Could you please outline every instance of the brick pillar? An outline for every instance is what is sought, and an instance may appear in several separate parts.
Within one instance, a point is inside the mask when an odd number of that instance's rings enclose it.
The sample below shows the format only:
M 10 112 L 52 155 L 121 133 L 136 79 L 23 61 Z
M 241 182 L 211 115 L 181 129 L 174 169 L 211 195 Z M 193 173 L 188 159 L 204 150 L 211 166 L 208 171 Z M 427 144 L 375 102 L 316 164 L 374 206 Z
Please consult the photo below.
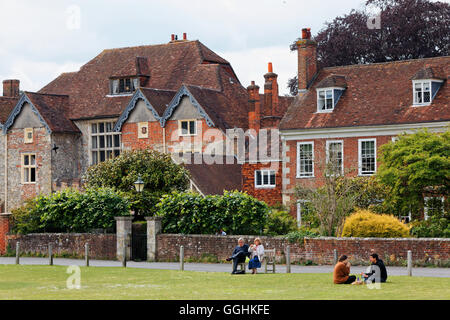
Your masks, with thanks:
M 147 223 L 147 260 L 150 261 L 156 261 L 157 259 L 157 236 L 161 231 L 161 217 L 146 217 Z
M 10 228 L 10 218 L 11 214 L 7 213 L 4 213 L 0 214 L 0 254 L 4 254 L 6 251 L 7 245 L 6 236 L 9 232 Z
M 116 223 L 117 250 L 116 255 L 118 260 L 121 261 L 123 257 L 124 248 L 126 248 L 126 258 L 128 261 L 131 257 L 131 244 L 132 226 L 132 222 L 133 216 L 122 216 L 120 217 L 115 217 Z

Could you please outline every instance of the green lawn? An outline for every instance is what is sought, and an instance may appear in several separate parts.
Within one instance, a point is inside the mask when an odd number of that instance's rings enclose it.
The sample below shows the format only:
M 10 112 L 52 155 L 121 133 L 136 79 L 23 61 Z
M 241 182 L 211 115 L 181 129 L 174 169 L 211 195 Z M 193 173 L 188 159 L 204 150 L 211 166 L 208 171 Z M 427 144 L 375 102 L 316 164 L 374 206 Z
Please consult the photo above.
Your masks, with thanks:
M 381 285 L 381 290 L 369 289 L 363 285 L 357 286 L 332 284 L 332 274 L 284 274 L 232 275 L 225 273 L 187 272 L 111 267 L 81 267 L 81 289 L 66 289 L 66 282 L 68 275 L 64 266 L 32 266 L 0 265 L 0 299 L 187 299 L 191 300 L 214 299 L 366 299 L 450 299 L 450 278 L 440 278 L 396 276 L 389 277 L 389 282 Z

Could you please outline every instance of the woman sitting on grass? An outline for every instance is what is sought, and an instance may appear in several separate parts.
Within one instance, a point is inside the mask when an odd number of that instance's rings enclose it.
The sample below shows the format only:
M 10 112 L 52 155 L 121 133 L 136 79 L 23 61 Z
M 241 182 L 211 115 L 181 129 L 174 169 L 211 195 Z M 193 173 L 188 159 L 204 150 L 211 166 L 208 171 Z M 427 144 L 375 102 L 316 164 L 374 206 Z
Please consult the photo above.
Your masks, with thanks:
M 333 276 L 333 280 L 335 284 L 350 284 L 354 282 L 355 282 L 356 278 L 354 275 L 350 276 L 350 263 L 348 260 L 346 255 L 342 255 L 339 259 L 334 269 Z
M 257 272 L 257 268 L 261 268 L 261 262 L 263 258 L 264 252 L 264 248 L 261 242 L 260 238 L 255 238 L 254 242 L 255 243 L 250 246 L 248 251 L 251 252 L 250 260 L 248 266 L 248 268 L 252 270 L 252 274 L 256 274 Z

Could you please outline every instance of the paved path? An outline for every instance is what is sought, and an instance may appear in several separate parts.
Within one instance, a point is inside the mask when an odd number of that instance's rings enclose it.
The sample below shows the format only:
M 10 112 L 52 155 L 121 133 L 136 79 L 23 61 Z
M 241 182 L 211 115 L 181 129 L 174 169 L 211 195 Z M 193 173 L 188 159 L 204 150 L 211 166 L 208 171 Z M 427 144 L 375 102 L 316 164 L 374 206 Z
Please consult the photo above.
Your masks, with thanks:
M 196 263 L 185 263 L 185 271 L 217 272 L 231 272 L 231 264 L 218 264 Z M 180 263 L 148 262 L 140 262 L 128 261 L 126 267 L 138 268 L 155 269 L 178 270 Z M 413 276 L 438 277 L 450 277 L 450 268 L 413 268 Z M 291 265 L 291 273 L 331 273 L 333 270 L 333 266 L 305 266 Z M 44 265 L 48 264 L 48 258 L 42 258 L 20 257 L 20 264 L 27 265 Z M 75 265 L 84 266 L 84 260 L 78 259 L 74 259 L 54 258 L 54 265 L 60 265 L 64 266 Z M 90 260 L 90 266 L 113 267 L 121 267 L 121 262 L 117 261 L 101 260 Z M 406 275 L 406 267 L 387 267 L 388 275 Z M 13 257 L 0 257 L 0 264 L 15 264 L 15 258 Z M 365 271 L 366 267 L 360 266 L 353 266 L 350 270 L 355 274 Z M 286 273 L 286 265 L 277 265 L 276 268 L 277 273 Z

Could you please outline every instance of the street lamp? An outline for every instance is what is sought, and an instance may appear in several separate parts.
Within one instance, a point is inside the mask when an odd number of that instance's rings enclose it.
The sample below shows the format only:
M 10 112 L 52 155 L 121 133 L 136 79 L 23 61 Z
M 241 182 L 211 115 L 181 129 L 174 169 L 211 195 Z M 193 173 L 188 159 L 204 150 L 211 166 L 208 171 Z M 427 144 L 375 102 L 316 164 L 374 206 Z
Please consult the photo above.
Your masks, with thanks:
M 140 193 L 143 191 L 144 187 L 144 181 L 142 180 L 140 175 L 139 174 L 137 181 L 134 182 L 134 185 L 137 192 Z

